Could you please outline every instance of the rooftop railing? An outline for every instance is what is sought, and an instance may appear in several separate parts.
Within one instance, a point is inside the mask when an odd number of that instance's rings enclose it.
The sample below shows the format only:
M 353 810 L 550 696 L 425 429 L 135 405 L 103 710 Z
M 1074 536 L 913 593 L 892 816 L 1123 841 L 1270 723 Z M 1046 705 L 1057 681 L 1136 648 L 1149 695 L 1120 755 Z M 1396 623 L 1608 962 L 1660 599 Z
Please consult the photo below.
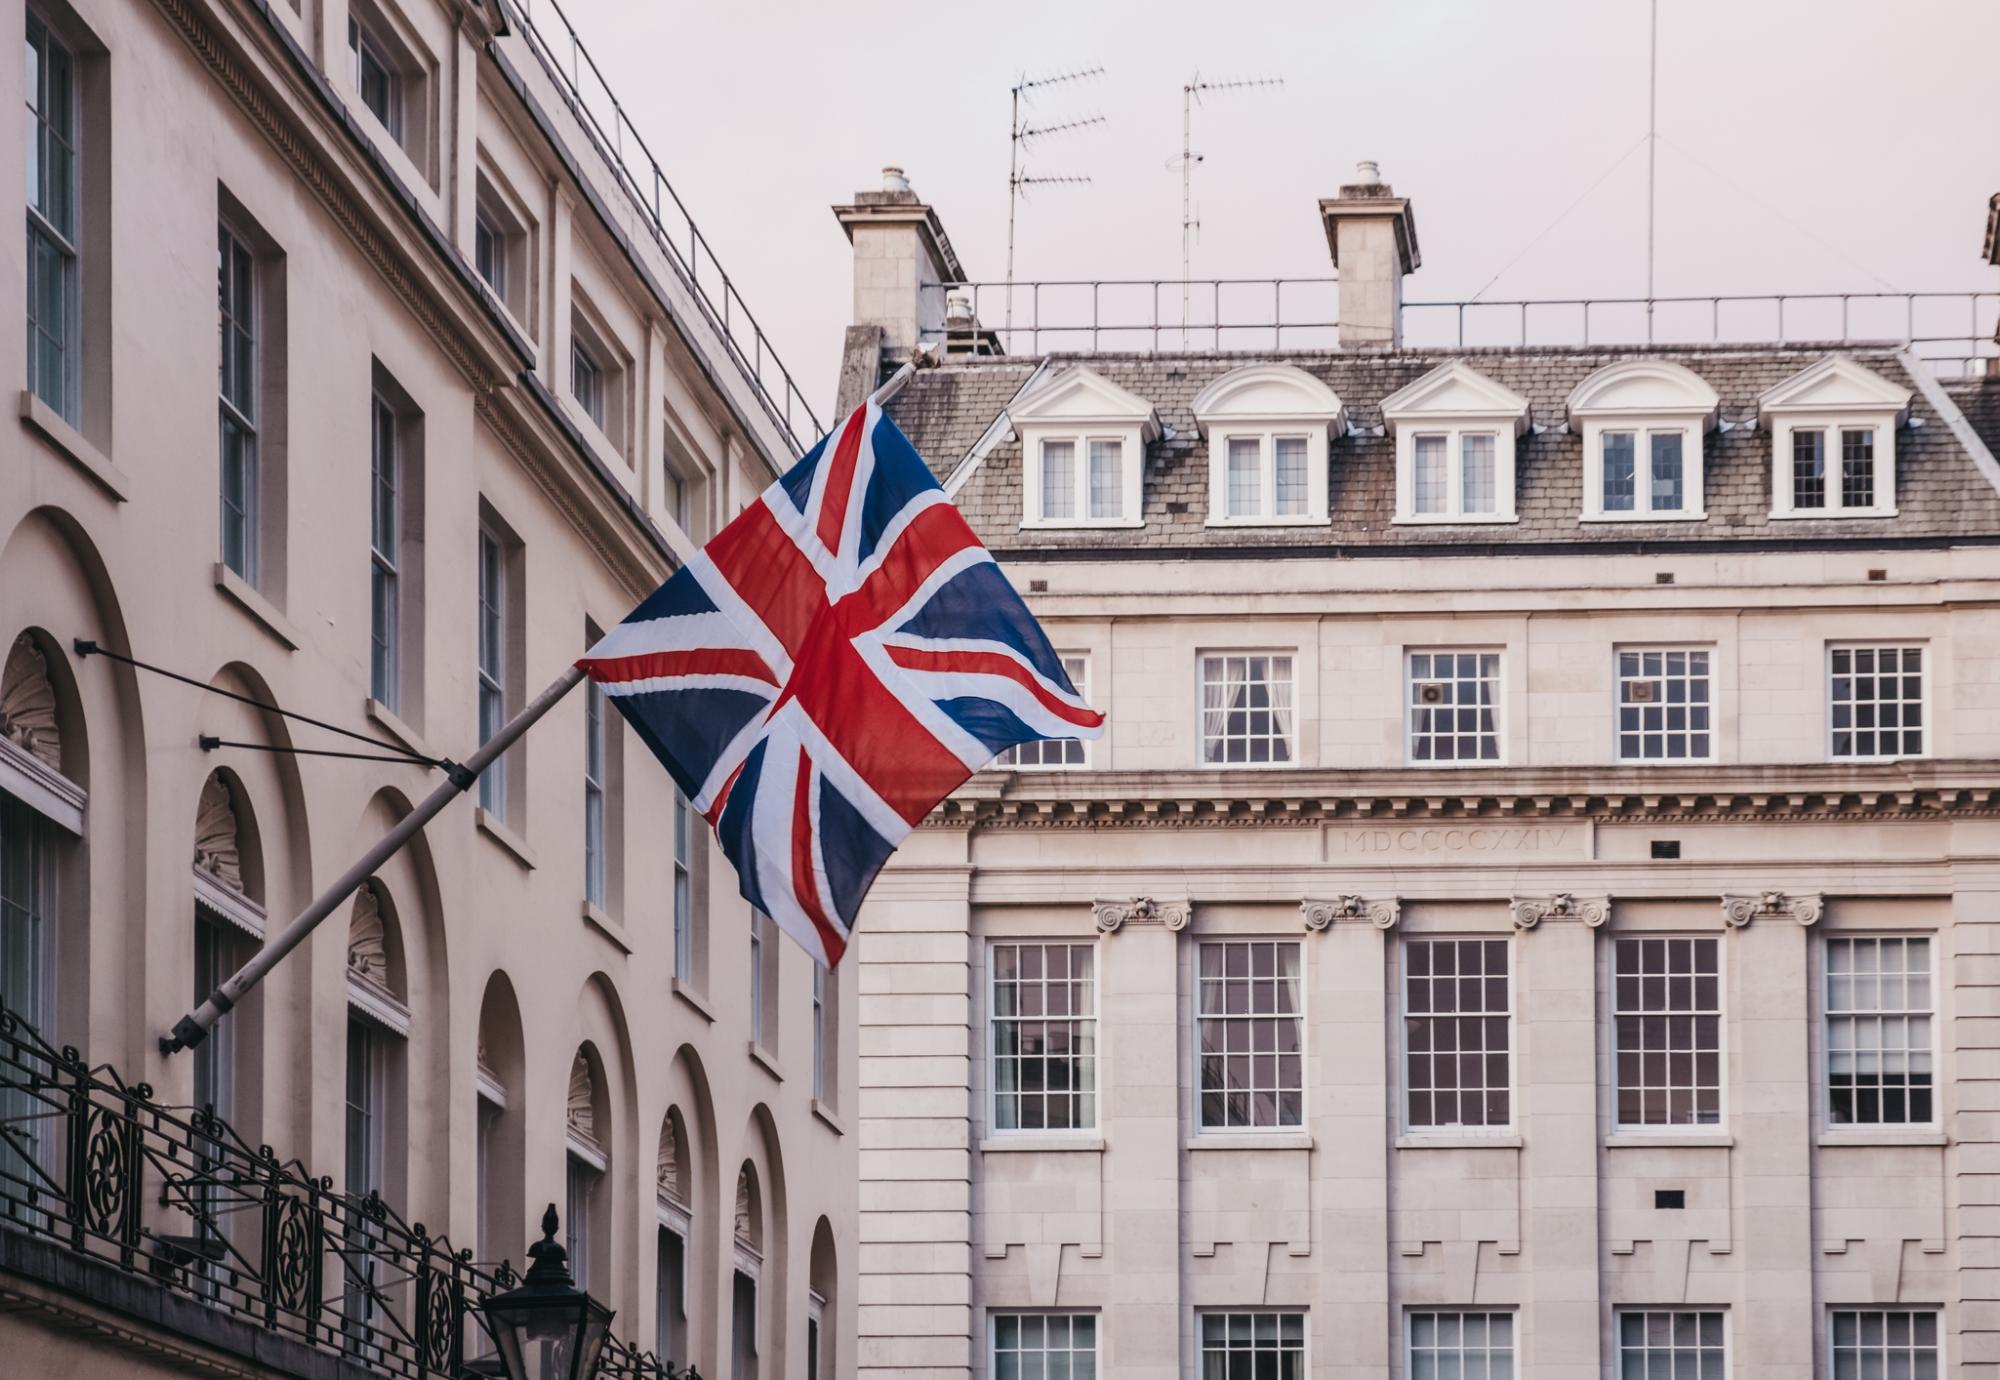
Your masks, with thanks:
M 1447 349 L 1638 345 L 1769 345 L 1796 342 L 1892 343 L 1907 347 L 1945 376 L 1978 372 L 1999 355 L 2000 291 L 1771 294 L 1404 302 L 1401 319 L 1404 349 Z M 1338 348 L 1340 339 L 1338 279 L 1328 277 L 1200 280 L 1063 280 L 1013 283 L 957 281 L 927 289 L 921 319 L 948 323 L 924 334 L 927 344 L 971 336 L 970 327 L 951 323 L 953 298 L 1010 354 L 1038 355 L 1049 351 L 1306 350 Z
M 166 1106 L 146 1084 L 128 1084 L 107 1066 L 91 1066 L 75 1048 L 53 1046 L 14 1013 L 0 1007 L 0 1231 L 13 1230 L 198 1301 L 243 1323 L 339 1356 L 395 1380 L 460 1380 L 469 1361 L 493 1351 L 474 1305 L 520 1282 L 507 1261 L 484 1262 L 402 1217 L 376 1194 L 351 1195 L 266 1146 L 248 1145 L 213 1109 Z M 700 1380 L 614 1338 L 607 1344 L 599 1374 L 619 1380 Z
M 520 33 L 609 168 L 767 415 L 798 455 L 819 438 L 822 426 L 798 386 L 610 86 L 557 0 L 503 0 L 510 25 Z

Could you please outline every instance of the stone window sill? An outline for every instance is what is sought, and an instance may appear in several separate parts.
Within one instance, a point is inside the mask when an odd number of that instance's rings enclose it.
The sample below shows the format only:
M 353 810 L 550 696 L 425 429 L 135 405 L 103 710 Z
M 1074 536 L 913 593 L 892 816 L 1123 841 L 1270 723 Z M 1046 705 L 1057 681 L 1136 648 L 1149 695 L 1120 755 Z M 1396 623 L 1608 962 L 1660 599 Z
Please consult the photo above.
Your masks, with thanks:
M 1652 1133 L 1625 1131 L 1606 1135 L 1603 1144 L 1606 1149 L 1729 1148 L 1734 1144 L 1733 1135 L 1726 1133 L 1703 1134 L 1682 1132 Z
M 754 1040 L 747 1043 L 747 1049 L 750 1059 L 774 1079 L 781 1083 L 785 1080 L 777 1061 L 775 1055 Z
M 1403 1150 L 1517 1149 L 1522 1147 L 1523 1139 L 1518 1133 L 1484 1135 L 1448 1134 L 1416 1134 L 1398 1135 L 1394 1143 L 1396 1149 Z
M 67 460 L 119 502 L 129 501 L 131 482 L 105 455 L 31 390 L 23 390 L 19 398 L 19 413 L 24 424 L 40 434 Z
M 1022 1153 L 1071 1152 L 1102 1153 L 1106 1147 L 1103 1135 L 1087 1133 L 1028 1132 L 1024 1133 L 1002 1133 L 982 1138 L 977 1145 L 981 1153 Z
M 704 997 L 688 982 L 679 977 L 672 978 L 671 989 L 674 996 L 689 1006 L 705 1021 L 711 1024 L 715 1021 L 715 1014 Z
M 622 926 L 601 908 L 588 900 L 583 900 L 580 907 L 581 918 L 605 938 L 624 955 L 630 955 L 633 947 L 626 936 Z
M 832 1108 L 821 1099 L 813 1098 L 811 1104 L 811 1110 L 814 1117 L 824 1124 L 836 1135 L 844 1138 L 846 1134 L 844 1125 Z
M 476 825 L 479 831 L 491 840 L 525 869 L 533 870 L 538 866 L 528 845 L 501 820 L 482 806 L 478 806 L 475 812 Z
M 1315 1144 L 1311 1133 L 1302 1131 L 1207 1132 L 1190 1137 L 1184 1144 L 1188 1151 L 1276 1150 L 1311 1150 Z
M 371 697 L 365 701 L 364 709 L 368 719 L 384 730 L 404 748 L 413 754 L 429 758 L 436 757 L 421 736 L 384 703 Z
M 251 585 L 226 564 L 218 562 L 213 568 L 214 586 L 289 651 L 297 651 L 300 645 L 299 634 L 282 613 Z
M 1846 1147 L 1942 1147 L 1950 1143 L 1946 1134 L 1939 1130 L 1873 1130 L 1856 1127 L 1824 1130 L 1816 1136 L 1816 1145 L 1823 1148 Z

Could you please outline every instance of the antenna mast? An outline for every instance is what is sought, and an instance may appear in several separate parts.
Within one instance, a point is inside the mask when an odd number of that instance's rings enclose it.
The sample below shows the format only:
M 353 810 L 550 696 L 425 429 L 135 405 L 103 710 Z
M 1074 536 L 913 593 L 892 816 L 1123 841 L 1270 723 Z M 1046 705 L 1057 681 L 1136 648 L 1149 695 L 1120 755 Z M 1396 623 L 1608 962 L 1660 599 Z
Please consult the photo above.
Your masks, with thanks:
M 1649 121 L 1647 138 L 1648 160 L 1646 307 L 1648 322 L 1648 341 L 1652 339 L 1655 287 L 1655 218 L 1657 122 L 1657 60 L 1658 0 L 1651 0 L 1650 12 L 1649 65 Z
M 1010 88 L 1011 107 L 1010 136 L 1009 209 L 1005 296 L 1005 331 L 1011 340 L 1017 207 L 1023 188 L 1038 185 L 1085 185 L 1092 180 L 1088 175 L 1034 176 L 1027 173 L 1023 162 L 1032 142 L 1039 137 L 1070 132 L 1108 122 L 1102 114 L 1044 125 L 1024 124 L 1022 118 L 1023 96 L 1045 87 L 1088 80 L 1103 75 L 1104 69 L 1100 66 L 1033 78 L 1023 77 Z
M 1204 161 L 1206 156 L 1193 152 L 1191 132 L 1191 111 L 1205 93 L 1282 85 L 1282 77 L 1236 79 L 1220 81 L 1204 80 L 1198 72 L 1183 86 L 1183 146 L 1179 160 L 1183 187 L 1182 257 L 1182 346 L 1186 349 L 1188 338 L 1192 239 L 1200 223 L 1191 201 L 1191 174 L 1195 165 Z

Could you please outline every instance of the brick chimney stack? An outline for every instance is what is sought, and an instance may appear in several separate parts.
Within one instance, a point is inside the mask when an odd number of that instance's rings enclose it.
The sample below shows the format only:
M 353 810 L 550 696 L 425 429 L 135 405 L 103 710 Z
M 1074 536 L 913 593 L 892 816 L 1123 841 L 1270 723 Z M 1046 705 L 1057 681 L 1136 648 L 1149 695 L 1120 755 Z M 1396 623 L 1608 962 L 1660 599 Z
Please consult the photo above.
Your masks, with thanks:
M 857 192 L 852 203 L 833 208 L 853 247 L 853 313 L 850 337 L 856 327 L 876 327 L 880 329 L 881 361 L 886 366 L 908 361 L 918 344 L 941 344 L 946 328 L 947 295 L 942 285 L 966 277 L 934 208 L 922 202 L 900 167 L 884 167 L 881 190 Z
M 1402 279 L 1421 265 L 1412 207 L 1408 199 L 1396 197 L 1372 160 L 1357 165 L 1355 182 L 1341 187 L 1337 197 L 1319 202 L 1330 251 L 1339 280 L 1339 341 L 1347 349 L 1393 349 L 1401 347 Z

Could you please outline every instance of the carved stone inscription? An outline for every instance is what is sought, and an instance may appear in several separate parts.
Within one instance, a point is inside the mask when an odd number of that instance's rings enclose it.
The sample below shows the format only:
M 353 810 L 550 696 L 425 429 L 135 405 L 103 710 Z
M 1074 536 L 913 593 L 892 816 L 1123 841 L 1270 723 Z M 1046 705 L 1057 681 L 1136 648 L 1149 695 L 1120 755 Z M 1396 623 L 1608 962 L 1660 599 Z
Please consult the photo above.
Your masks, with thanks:
M 1326 859 L 1330 861 L 1379 861 L 1386 864 L 1414 860 L 1479 864 L 1496 859 L 1587 859 L 1589 837 L 1584 823 L 1515 823 L 1473 821 L 1455 823 L 1327 825 L 1325 832 Z

